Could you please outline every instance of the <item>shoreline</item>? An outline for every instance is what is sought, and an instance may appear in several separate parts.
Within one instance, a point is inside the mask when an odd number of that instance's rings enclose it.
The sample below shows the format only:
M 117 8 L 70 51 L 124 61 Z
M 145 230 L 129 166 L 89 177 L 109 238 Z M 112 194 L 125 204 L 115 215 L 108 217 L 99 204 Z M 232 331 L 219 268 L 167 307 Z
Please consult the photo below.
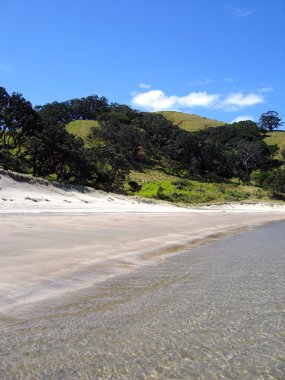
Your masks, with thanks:
M 119 275 L 85 289 L 67 293 L 59 298 L 44 301 L 17 313 L 0 316 L 2 351 L 6 354 L 2 367 L 3 373 L 36 378 L 41 376 L 43 366 L 48 377 L 66 377 L 79 376 L 111 378 L 137 378 L 144 371 L 145 377 L 152 377 L 154 373 L 169 378 L 181 374 L 187 378 L 190 374 L 199 378 L 200 373 L 211 379 L 215 373 L 227 377 L 234 371 L 242 378 L 247 375 L 255 376 L 257 359 L 260 376 L 270 374 L 274 377 L 282 372 L 276 372 L 276 366 L 283 369 L 282 332 L 282 309 L 284 281 L 282 275 L 284 261 L 283 246 L 284 222 L 252 229 L 170 257 L 153 265 L 141 267 L 129 273 Z M 261 351 L 270 352 L 265 361 Z M 149 363 L 150 358 L 154 358 L 146 368 L 141 361 Z
M 41 304 L 70 297 L 77 292 L 91 287 L 112 277 L 127 273 L 144 265 L 154 264 L 168 257 L 185 251 L 215 239 L 219 239 L 263 224 L 285 220 L 285 213 L 275 212 L 259 212 L 205 211 L 191 212 L 178 214 L 148 213 L 133 213 L 80 215 L 6 214 L 0 221 L 0 227 L 3 235 L 0 253 L 1 274 L 0 279 L 0 320 L 12 317 L 20 317 Z
M 180 207 L 172 204 L 108 193 L 87 188 L 52 184 L 44 180 L 38 180 L 27 176 L 0 171 L 0 226 L 1 234 L 0 257 L 0 313 L 21 315 L 26 306 L 42 302 L 48 299 L 89 287 L 108 278 L 128 272 L 140 266 L 158 261 L 169 255 L 177 253 L 214 238 L 234 234 L 244 229 L 279 220 L 285 220 L 285 205 L 273 204 L 248 204 L 244 202 L 239 204 L 209 205 L 190 207 Z

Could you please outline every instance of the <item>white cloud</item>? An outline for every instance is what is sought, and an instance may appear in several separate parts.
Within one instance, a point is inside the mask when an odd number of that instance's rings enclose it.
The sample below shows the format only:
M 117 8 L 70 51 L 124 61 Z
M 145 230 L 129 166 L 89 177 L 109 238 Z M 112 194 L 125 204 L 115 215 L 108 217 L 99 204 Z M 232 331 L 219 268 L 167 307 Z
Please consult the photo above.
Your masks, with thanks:
M 198 86 L 205 85 L 209 84 L 213 82 L 213 79 L 208 78 L 206 77 L 202 77 L 202 78 L 197 80 L 191 81 L 190 80 L 189 85 L 190 85 Z
M 219 98 L 219 94 L 209 94 L 205 91 L 203 92 L 192 92 L 185 96 L 181 97 L 177 97 L 177 105 L 183 108 L 202 107 L 210 108 L 213 105 L 217 102 Z
M 132 99 L 132 104 L 139 107 L 154 111 L 171 109 L 176 105 L 177 97 L 178 96 L 166 96 L 163 91 L 159 90 L 152 90 L 152 91 L 136 94 Z
M 232 120 L 231 123 L 243 121 L 248 120 L 254 121 L 254 117 L 250 115 L 242 115 L 240 116 L 239 116 Z
M 274 90 L 274 88 L 270 86 L 265 86 L 259 89 L 260 94 L 261 93 L 273 92 Z
M 218 95 L 214 94 L 209 94 L 206 92 L 192 92 L 185 96 L 179 97 L 175 95 L 169 96 L 165 95 L 163 91 L 159 90 L 152 90 L 152 91 L 136 94 L 132 99 L 132 105 L 155 111 L 161 110 L 165 110 L 198 107 L 204 107 L 208 108 L 215 103 L 218 99 Z
M 132 96 L 131 102 L 133 106 L 152 111 L 164 110 L 185 109 L 200 107 L 212 109 L 222 109 L 231 112 L 258 104 L 263 103 L 264 99 L 262 93 L 253 93 L 245 94 L 241 92 L 231 93 L 228 95 L 224 95 L 215 93 L 211 94 L 206 91 L 196 92 L 191 92 L 185 96 L 167 95 L 161 90 L 152 90 L 145 92 L 137 93 Z
M 236 80 L 230 77 L 224 77 L 223 80 L 225 82 L 232 83 L 236 81 Z
M 140 83 L 139 86 L 140 88 L 145 89 L 150 89 L 151 87 L 151 85 L 150 84 Z
M 243 94 L 242 92 L 238 92 L 236 93 L 232 93 L 227 96 L 218 106 L 218 108 L 221 108 L 227 111 L 235 111 L 241 108 L 242 108 L 259 104 L 264 102 L 264 97 L 260 94 L 255 93 Z
M 251 15 L 257 11 L 255 9 L 241 8 L 234 8 L 233 10 L 234 16 L 239 17 L 243 17 L 241 18 L 247 17 Z

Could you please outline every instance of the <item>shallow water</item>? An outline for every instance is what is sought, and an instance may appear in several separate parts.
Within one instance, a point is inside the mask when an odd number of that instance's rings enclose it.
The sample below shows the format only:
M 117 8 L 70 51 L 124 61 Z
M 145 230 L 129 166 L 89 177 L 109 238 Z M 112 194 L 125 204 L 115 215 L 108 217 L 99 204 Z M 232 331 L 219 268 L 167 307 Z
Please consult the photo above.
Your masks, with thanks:
M 34 311 L 28 320 L 3 319 L 0 335 L 0 379 L 7 379 L 227 379 L 285 379 L 285 314 L 284 310 L 285 268 L 285 222 L 278 222 L 237 234 L 170 257 L 164 257 L 153 265 L 141 267 L 129 274 L 115 277 L 77 294 L 60 306 L 43 305 Z

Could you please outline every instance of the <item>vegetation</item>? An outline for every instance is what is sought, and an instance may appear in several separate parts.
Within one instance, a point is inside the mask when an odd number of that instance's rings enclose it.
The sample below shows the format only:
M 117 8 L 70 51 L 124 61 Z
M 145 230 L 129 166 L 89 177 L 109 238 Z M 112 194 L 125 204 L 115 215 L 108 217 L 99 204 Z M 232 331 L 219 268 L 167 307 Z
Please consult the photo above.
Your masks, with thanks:
M 283 148 L 284 150 L 285 146 L 285 131 L 280 131 L 267 132 L 265 136 L 264 140 L 266 144 L 272 146 L 276 145 L 278 149 L 275 153 L 273 157 L 280 160 L 282 158 L 281 154 Z
M 84 142 L 87 146 L 91 144 L 88 140 L 88 137 L 94 127 L 99 127 L 99 125 L 98 121 L 92 120 L 76 120 L 67 124 L 66 127 L 67 132 L 77 137 L 82 138 Z
M 164 111 L 160 112 L 166 119 L 170 121 L 175 125 L 184 130 L 191 132 L 199 131 L 199 130 L 208 128 L 209 127 L 213 127 L 225 125 L 225 123 L 224 122 L 199 116 L 194 114 L 189 114 L 181 112 L 171 111 Z
M 190 130 L 191 118 L 196 120 L 192 129 L 197 129 L 197 119 L 201 125 L 196 132 L 187 131 L 182 121 L 183 113 L 153 113 L 139 112 L 125 105 L 108 103 L 106 98 L 94 95 L 80 99 L 73 99 L 63 102 L 55 102 L 33 108 L 18 92 L 9 95 L 4 88 L 0 88 L 0 164 L 5 168 L 23 172 L 29 172 L 36 176 L 56 179 L 62 181 L 83 183 L 98 188 L 115 191 L 126 191 L 144 196 L 153 197 L 177 202 L 190 203 L 235 200 L 245 200 L 251 197 L 259 198 L 264 196 L 264 191 L 248 187 L 251 181 L 269 191 L 272 196 L 283 193 L 284 172 L 281 168 L 282 164 L 281 156 L 276 156 L 279 146 L 267 144 L 265 134 L 254 122 L 245 121 L 228 125 L 213 126 L 215 121 L 190 115 L 188 121 Z M 153 173 L 151 181 L 139 179 L 138 174 Z M 254 173 L 263 173 L 262 175 L 254 177 Z M 234 182 L 233 177 L 239 182 L 239 186 Z M 175 125 L 170 119 L 176 118 Z
M 281 127 L 283 124 L 283 123 L 279 117 L 278 113 L 275 111 L 269 111 L 265 113 L 263 113 L 260 117 L 259 122 L 259 126 L 262 131 L 268 131 L 272 132 L 274 130 L 272 129 L 277 129 Z
M 140 196 L 150 198 L 160 199 L 181 204 L 214 203 L 220 203 L 232 201 L 247 201 L 245 200 L 256 201 L 262 199 L 267 199 L 267 192 L 252 186 L 239 186 L 238 184 L 230 183 L 217 183 L 213 182 L 209 183 L 205 182 L 193 181 L 182 179 L 175 179 L 177 180 L 153 181 L 146 183 L 142 183 L 138 193 Z

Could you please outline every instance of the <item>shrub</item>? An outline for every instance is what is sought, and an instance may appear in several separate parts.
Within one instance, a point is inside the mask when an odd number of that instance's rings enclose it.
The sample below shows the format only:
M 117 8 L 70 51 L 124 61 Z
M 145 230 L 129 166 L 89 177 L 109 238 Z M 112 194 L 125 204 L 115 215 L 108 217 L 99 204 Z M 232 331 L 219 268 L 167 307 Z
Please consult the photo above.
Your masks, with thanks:
M 234 201 L 239 201 L 244 200 L 248 198 L 249 198 L 250 194 L 247 192 L 243 192 L 235 190 L 228 190 L 225 195 L 225 199 L 227 200 Z
M 173 181 L 172 183 L 175 187 L 178 191 L 179 190 L 183 189 L 189 185 L 189 183 L 188 182 L 183 180 L 178 180 L 180 181 Z
M 270 176 L 270 172 L 261 170 L 256 170 L 258 171 L 254 171 L 251 175 L 251 180 L 255 185 L 255 186 L 259 187 L 263 187 L 264 181 Z
M 22 160 L 16 156 L 14 156 L 9 152 L 5 150 L 1 149 L 3 150 L 0 150 L 0 166 L 2 166 L 4 170 L 10 170 L 22 173 L 28 173 L 28 166 L 24 164 Z
M 129 181 L 128 183 L 130 187 L 130 190 L 133 192 L 139 192 L 141 190 L 142 186 L 140 185 L 135 181 Z
M 277 170 L 275 171 L 270 173 L 270 175 L 264 180 L 263 185 L 266 188 L 274 195 L 282 193 L 285 193 L 285 171 L 283 170 Z

